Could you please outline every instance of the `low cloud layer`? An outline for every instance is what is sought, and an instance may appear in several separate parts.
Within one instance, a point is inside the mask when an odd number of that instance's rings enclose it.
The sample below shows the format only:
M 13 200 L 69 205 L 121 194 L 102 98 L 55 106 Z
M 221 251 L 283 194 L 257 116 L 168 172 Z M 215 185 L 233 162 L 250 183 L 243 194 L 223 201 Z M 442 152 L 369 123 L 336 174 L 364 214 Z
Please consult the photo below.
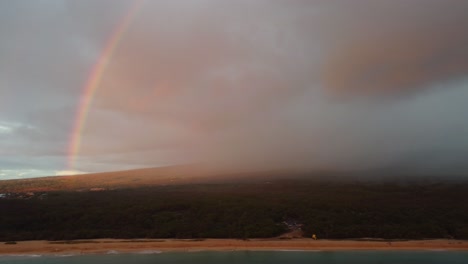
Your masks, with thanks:
M 468 151 L 468 124 L 463 116 L 467 111 L 468 35 L 463 25 L 468 24 L 466 1 L 421 0 L 413 1 L 292 1 L 200 1 L 145 1 L 110 58 L 87 119 L 75 170 L 91 172 L 199 162 L 249 168 L 300 168 L 340 170 L 387 169 L 404 172 L 460 174 L 467 171 L 464 159 Z M 67 150 L 80 97 L 87 77 L 114 29 L 132 6 L 134 1 L 50 1 L 25 4 L 8 1 L 0 2 L 2 12 L 12 14 L 0 17 L 0 34 L 11 37 L 0 44 L 0 53 L 5 59 L 0 62 L 0 166 L 17 172 L 33 169 L 62 174 L 66 167 Z

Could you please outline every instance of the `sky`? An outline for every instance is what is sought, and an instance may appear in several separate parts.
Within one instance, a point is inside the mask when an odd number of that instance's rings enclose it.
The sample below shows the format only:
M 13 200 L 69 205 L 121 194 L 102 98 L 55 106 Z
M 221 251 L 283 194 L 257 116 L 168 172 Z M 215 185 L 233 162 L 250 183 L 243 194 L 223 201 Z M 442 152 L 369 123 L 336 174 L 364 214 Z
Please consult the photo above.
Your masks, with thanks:
M 468 29 L 468 2 L 464 0 L 238 0 L 189 0 L 183 1 L 135 0 L 0 0 L 0 179 L 7 179 L 98 172 L 194 163 L 215 164 L 229 168 L 247 168 L 256 169 L 289 168 L 328 170 L 388 170 L 405 173 L 452 175 L 468 175 Z M 95 82 L 92 94 L 86 92 L 93 77 Z

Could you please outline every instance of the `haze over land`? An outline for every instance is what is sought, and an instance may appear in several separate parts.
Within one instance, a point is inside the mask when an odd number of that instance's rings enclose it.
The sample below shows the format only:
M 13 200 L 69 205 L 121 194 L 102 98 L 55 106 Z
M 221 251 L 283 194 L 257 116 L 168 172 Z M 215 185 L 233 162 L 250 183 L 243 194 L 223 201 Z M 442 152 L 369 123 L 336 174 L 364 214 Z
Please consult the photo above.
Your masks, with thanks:
M 0 179 L 22 178 L 79 172 L 98 172 L 153 167 L 171 164 L 204 163 L 245 170 L 273 169 L 354 170 L 386 170 L 410 174 L 467 175 L 468 125 L 466 118 L 468 111 L 468 30 L 468 2 L 463 0 L 329 1 L 220 1 L 216 0 L 182 1 L 134 1 L 126 0 L 46 1 L 0 1 L 0 109 Z M 75 129 L 88 82 L 99 60 L 106 62 L 84 119 L 82 132 Z M 104 52 L 132 9 L 136 10 L 107 58 Z M 71 149 L 76 138 L 80 148 L 74 153 Z

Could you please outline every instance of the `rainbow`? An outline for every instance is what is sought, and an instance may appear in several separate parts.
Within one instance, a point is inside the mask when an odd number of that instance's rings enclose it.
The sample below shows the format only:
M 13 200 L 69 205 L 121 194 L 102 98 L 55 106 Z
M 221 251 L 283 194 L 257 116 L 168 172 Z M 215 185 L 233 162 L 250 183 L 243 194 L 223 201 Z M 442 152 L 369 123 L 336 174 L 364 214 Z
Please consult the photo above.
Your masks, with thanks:
M 135 0 L 128 11 L 112 32 L 98 59 L 92 68 L 83 88 L 83 91 L 78 106 L 75 117 L 68 147 L 67 164 L 68 170 L 73 170 L 75 167 L 76 157 L 80 150 L 82 134 L 94 96 L 100 84 L 108 64 L 111 60 L 114 53 L 123 37 L 130 26 L 135 16 L 141 8 L 144 0 Z

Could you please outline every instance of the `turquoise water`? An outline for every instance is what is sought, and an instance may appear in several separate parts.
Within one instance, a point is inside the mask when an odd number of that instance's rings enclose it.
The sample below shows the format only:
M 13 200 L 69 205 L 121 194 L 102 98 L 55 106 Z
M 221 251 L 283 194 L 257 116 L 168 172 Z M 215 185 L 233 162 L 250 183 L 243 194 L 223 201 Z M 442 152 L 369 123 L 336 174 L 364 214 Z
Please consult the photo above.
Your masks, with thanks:
M 303 251 L 267 251 L 263 252 L 253 251 L 237 251 L 235 252 L 172 252 L 153 254 L 122 254 L 59 256 L 0 256 L 0 263 L 17 264 L 134 264 L 216 264 L 258 264 L 262 263 L 281 264 L 321 263 L 326 264 L 336 264 L 340 263 L 353 264 L 407 264 L 433 264 L 437 263 L 446 264 L 468 264 L 468 251 L 420 251 L 416 252 L 402 251 L 321 251 L 317 252 Z

